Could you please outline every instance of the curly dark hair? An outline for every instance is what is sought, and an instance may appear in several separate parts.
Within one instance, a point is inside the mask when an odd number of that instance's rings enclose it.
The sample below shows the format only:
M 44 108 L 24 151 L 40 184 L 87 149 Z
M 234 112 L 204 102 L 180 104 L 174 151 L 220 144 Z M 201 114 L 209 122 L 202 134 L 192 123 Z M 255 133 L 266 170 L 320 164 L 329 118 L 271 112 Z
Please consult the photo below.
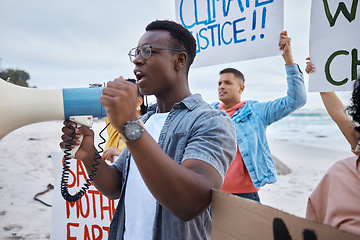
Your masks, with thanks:
M 347 110 L 349 114 L 352 118 L 355 123 L 360 124 L 360 77 L 355 81 L 351 99 L 351 104 L 347 109 Z M 354 130 L 360 133 L 360 126 L 356 126 Z M 360 155 L 357 160 L 356 167 L 358 167 L 360 163 Z
M 347 109 L 349 114 L 353 119 L 354 122 L 359 123 L 360 123 L 360 78 L 359 78 L 355 81 L 354 86 L 354 88 L 352 94 L 351 100 L 351 104 Z M 360 126 L 359 128 L 358 126 L 356 130 L 360 132 Z
M 190 66 L 193 62 L 196 55 L 196 41 L 192 34 L 184 27 L 180 24 L 173 21 L 167 20 L 156 20 L 147 25 L 145 30 L 147 31 L 158 30 L 164 30 L 169 32 L 171 37 L 171 46 L 187 53 L 188 57 L 187 70 L 187 74 L 189 71 Z

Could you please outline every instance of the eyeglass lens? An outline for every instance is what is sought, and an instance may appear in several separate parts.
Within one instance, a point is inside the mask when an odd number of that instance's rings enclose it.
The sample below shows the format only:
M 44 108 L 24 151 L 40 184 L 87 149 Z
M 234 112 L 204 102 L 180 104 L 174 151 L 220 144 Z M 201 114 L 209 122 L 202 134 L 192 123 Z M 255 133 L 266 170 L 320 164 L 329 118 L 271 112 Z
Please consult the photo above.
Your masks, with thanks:
M 130 55 L 130 61 L 132 62 L 138 57 L 139 53 L 144 60 L 145 60 L 151 57 L 151 47 L 148 45 L 144 45 L 142 46 L 137 48 L 133 48 L 130 52 L 129 57 Z

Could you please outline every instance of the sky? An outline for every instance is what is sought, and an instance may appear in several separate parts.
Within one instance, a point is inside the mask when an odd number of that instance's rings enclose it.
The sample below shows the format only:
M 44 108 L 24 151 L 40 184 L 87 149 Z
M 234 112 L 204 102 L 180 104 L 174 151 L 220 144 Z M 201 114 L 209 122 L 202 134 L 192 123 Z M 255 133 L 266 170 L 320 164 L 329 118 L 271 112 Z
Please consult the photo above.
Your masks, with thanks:
M 52 89 L 82 87 L 87 87 L 91 83 L 105 83 L 121 75 L 127 78 L 133 78 L 133 65 L 130 61 L 127 54 L 129 50 L 137 45 L 138 40 L 144 32 L 147 24 L 156 19 L 166 19 L 175 20 L 175 0 L 107 0 L 103 1 L 87 0 L 65 0 L 61 1 L 47 0 L 0 0 L 0 27 L 1 31 L 0 44 L 0 68 L 5 69 L 9 68 L 24 70 L 30 74 L 29 85 L 42 89 Z M 235 67 L 244 73 L 246 81 L 246 88 L 241 100 L 254 99 L 261 101 L 273 100 L 286 94 L 286 76 L 283 58 L 278 56 L 190 69 L 189 82 L 192 93 L 200 93 L 207 102 L 217 101 L 217 84 L 220 70 L 227 67 Z M 295 61 L 304 72 L 305 86 L 308 88 L 308 76 L 304 71 L 307 55 L 308 57 L 311 1 L 297 0 L 284 0 L 284 28 L 292 39 L 292 48 Z M 304 108 L 315 109 L 324 109 L 318 93 L 308 93 L 308 101 Z M 350 96 L 348 92 L 339 93 L 340 98 L 346 102 Z

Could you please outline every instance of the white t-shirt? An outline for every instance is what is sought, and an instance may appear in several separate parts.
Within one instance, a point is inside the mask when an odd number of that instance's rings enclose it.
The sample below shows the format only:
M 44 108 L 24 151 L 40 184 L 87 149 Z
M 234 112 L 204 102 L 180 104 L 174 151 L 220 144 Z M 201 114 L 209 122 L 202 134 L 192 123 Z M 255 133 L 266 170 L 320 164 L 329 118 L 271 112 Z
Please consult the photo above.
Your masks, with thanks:
M 134 239 L 139 240 L 152 239 L 153 231 L 153 225 L 155 217 L 156 207 L 156 201 L 148 189 L 142 178 L 132 157 L 131 156 L 129 171 L 125 193 L 125 227 L 124 240 L 132 240 Z M 157 143 L 162 128 L 169 113 L 155 113 L 149 118 L 145 124 L 145 129 L 153 138 Z

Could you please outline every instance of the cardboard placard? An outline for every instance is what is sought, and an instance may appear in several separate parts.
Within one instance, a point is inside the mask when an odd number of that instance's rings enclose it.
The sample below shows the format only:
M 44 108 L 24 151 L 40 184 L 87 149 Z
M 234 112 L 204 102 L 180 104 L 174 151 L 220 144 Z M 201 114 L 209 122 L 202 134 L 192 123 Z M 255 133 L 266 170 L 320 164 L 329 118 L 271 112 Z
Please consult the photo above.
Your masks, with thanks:
M 260 203 L 229 194 L 218 190 L 212 190 L 212 231 L 211 240 L 230 240 L 240 239 L 263 240 L 353 240 L 359 240 L 360 236 L 348 232 L 342 231 L 327 225 L 322 224 L 295 216 L 267 206 L 261 205 Z

